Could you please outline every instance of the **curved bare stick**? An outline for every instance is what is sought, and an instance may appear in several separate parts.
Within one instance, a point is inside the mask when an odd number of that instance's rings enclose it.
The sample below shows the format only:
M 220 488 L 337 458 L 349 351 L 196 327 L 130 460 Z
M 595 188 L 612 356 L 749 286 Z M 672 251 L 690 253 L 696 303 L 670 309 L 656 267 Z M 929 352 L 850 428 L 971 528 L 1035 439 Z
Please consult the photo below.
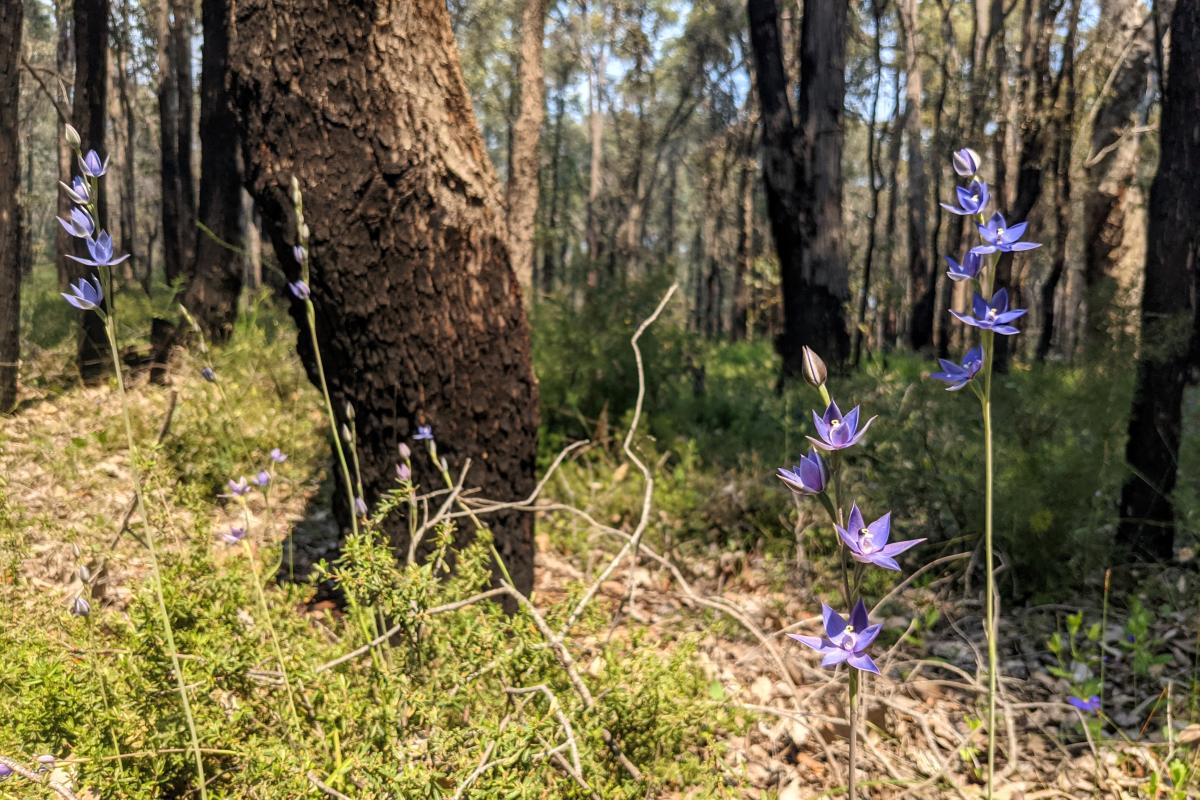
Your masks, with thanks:
M 53 791 L 66 800 L 78 800 L 77 796 L 68 788 L 52 781 L 50 775 L 43 775 L 27 768 L 19 762 L 6 757 L 0 756 L 0 765 L 6 766 L 13 772 L 30 781 Z

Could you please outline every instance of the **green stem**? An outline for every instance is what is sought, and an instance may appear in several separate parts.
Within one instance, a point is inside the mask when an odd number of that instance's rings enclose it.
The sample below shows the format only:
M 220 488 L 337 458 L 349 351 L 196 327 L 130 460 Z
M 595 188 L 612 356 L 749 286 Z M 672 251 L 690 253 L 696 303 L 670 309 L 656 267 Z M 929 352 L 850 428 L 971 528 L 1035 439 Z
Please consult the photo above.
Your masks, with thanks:
M 326 408 L 335 450 L 342 473 L 351 521 L 352 531 L 357 537 L 359 526 L 351 474 L 342 444 L 326 379 L 316 328 L 316 312 L 311 299 L 305 299 L 307 319 L 315 362 Z
M 263 618 L 265 622 L 281 674 L 287 696 L 290 711 L 294 728 L 298 733 L 301 729 L 298 713 L 288 672 L 263 589 L 260 571 L 257 559 L 254 554 L 247 535 L 242 540 L 243 548 L 252 572 L 255 591 Z M 247 510 L 246 515 L 248 521 L 249 514 Z
M 145 539 L 150 556 L 152 583 L 176 682 L 189 734 L 190 744 L 195 764 L 200 800 L 206 800 L 206 781 L 195 723 L 191 708 L 181 664 L 164 595 L 161 568 L 158 556 L 153 526 L 146 512 L 139 454 L 133 431 L 120 361 L 114 316 L 108 313 L 105 317 L 105 327 L 115 371 L 133 475 L 137 510 L 146 525 Z M 111 310 L 111 293 L 108 297 L 108 305 Z
M 998 674 L 997 633 L 997 615 L 995 589 L 993 527 L 993 508 L 994 461 L 991 410 L 992 373 L 994 352 L 994 334 L 986 331 L 982 336 L 984 352 L 984 386 L 981 399 L 985 455 L 985 556 L 986 582 L 985 619 L 988 665 L 987 759 L 985 797 L 990 800 L 993 795 L 996 731 L 996 701 Z
M 849 672 L 849 717 L 848 721 L 849 733 L 848 780 L 848 800 L 856 800 L 856 773 L 857 751 L 857 723 L 858 701 L 858 670 L 850 667 Z

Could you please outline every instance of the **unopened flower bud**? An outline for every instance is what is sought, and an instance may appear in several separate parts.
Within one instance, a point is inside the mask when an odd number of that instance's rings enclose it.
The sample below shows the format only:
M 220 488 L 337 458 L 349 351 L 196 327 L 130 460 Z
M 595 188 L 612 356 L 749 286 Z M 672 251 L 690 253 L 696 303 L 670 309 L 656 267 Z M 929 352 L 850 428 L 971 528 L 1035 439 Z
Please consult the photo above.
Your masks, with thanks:
M 355 417 L 354 406 L 348 401 L 346 401 L 345 406 L 345 414 L 346 418 L 350 421 L 354 421 Z
M 202 378 L 206 381 L 214 384 L 217 380 L 215 372 L 211 367 L 205 366 L 200 373 Z
M 364 517 L 368 515 L 368 508 L 363 498 L 358 496 L 355 500 L 355 507 L 358 514 Z
M 341 436 L 343 440 L 346 444 L 350 444 L 352 441 L 351 431 L 347 425 L 343 423 L 341 426 Z
M 802 346 L 803 372 L 804 379 L 815 388 L 819 388 L 824 385 L 827 379 L 827 368 L 823 360 L 808 346 Z
M 954 170 L 960 177 L 972 177 L 978 173 L 980 162 L 980 157 L 978 153 L 970 148 L 963 148 L 956 151 L 952 154 L 952 162 Z
M 64 137 L 69 147 L 76 150 L 80 149 L 81 145 L 81 138 L 79 132 L 69 123 L 65 124 Z
M 397 464 L 395 468 L 398 480 L 403 482 L 411 479 L 411 469 L 407 463 Z
M 303 243 L 307 243 L 310 237 L 310 230 L 307 223 L 302 223 L 299 227 L 299 234 L 300 238 Z
M 402 442 L 398 445 L 398 451 L 401 458 L 405 461 L 409 461 L 411 457 L 411 449 L 406 443 Z
M 9 778 L 13 774 L 13 770 L 5 764 L 0 763 L 0 782 L 1 782 Z
M 36 759 L 39 765 L 39 771 L 52 769 L 56 762 L 56 758 L 52 755 L 48 754 L 38 755 L 37 759 Z
M 87 617 L 90 613 L 90 604 L 83 596 L 76 596 L 73 601 L 70 610 L 72 615 L 79 617 Z
M 302 200 L 301 191 L 298 179 L 293 175 L 290 181 L 290 190 L 292 203 L 297 206 L 300 206 Z
M 81 564 L 78 569 L 78 574 L 80 581 L 86 584 L 90 582 L 92 575 L 89 568 L 85 565 Z

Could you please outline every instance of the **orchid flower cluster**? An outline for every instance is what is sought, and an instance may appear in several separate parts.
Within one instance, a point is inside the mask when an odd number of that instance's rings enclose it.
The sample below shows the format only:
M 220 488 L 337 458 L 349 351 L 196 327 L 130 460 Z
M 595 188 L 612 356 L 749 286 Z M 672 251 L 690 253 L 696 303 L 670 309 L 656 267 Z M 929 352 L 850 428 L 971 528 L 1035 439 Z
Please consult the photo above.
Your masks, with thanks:
M 996 696 L 998 684 L 997 619 L 993 540 L 993 453 L 991 417 L 992 381 L 996 335 L 1011 336 L 1021 332 L 1013 323 L 1026 313 L 1025 309 L 1010 308 L 1008 289 L 995 286 L 997 267 L 1003 255 L 1034 250 L 1042 245 L 1025 240 L 1027 222 L 1009 224 L 999 209 L 987 216 L 990 195 L 987 183 L 980 176 L 980 158 L 977 152 L 964 147 L 952 155 L 953 169 L 967 184 L 956 189 L 958 204 L 941 203 L 942 207 L 953 214 L 975 218 L 981 243 L 970 248 L 959 262 L 947 256 L 948 277 L 955 282 L 970 281 L 973 289 L 970 311 L 961 312 L 952 309 L 948 312 L 962 323 L 979 331 L 980 342 L 968 349 L 960 363 L 939 358 L 941 370 L 930 375 L 933 379 L 946 383 L 948 391 L 957 391 L 969 386 L 980 402 L 985 454 L 985 501 L 984 540 L 986 577 L 985 628 L 988 656 L 987 770 L 986 775 L 987 797 L 992 797 L 996 732 Z M 984 262 L 987 256 L 993 257 L 990 265 Z
M 851 449 L 861 442 L 875 418 L 862 422 L 859 405 L 844 414 L 826 388 L 827 369 L 820 357 L 808 347 L 803 347 L 804 376 L 807 382 L 818 390 L 825 405 L 824 414 L 812 413 L 816 436 L 807 437 L 812 446 L 796 467 L 779 469 L 778 476 L 795 495 L 816 498 L 826 510 L 841 543 L 842 600 L 849 613 L 844 617 L 828 604 L 822 603 L 823 636 L 787 634 L 793 639 L 820 653 L 822 667 L 835 668 L 844 662 L 849 668 L 849 716 L 850 738 L 849 797 L 855 797 L 856 724 L 859 672 L 881 673 L 869 652 L 882 627 L 879 623 L 872 624 L 861 591 L 866 570 L 871 567 L 900 572 L 897 556 L 926 540 L 922 538 L 891 542 L 892 517 L 890 511 L 868 523 L 857 502 L 852 503 L 846 515 L 840 477 L 843 460 Z

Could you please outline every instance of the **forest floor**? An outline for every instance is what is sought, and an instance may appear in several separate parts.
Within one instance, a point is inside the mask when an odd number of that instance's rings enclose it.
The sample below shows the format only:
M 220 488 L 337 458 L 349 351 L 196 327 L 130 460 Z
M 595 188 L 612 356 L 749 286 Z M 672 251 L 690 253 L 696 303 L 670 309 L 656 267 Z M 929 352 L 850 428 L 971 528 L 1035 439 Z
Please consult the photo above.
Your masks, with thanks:
M 817 632 L 819 600 L 811 589 L 820 577 L 761 554 L 645 542 L 636 561 L 628 561 L 601 585 L 597 601 L 612 618 L 606 636 L 670 648 L 673 642 L 699 639 L 698 654 L 714 699 L 738 710 L 748 722 L 743 731 L 730 731 L 724 756 L 730 781 L 739 781 L 745 796 L 792 800 L 843 793 L 847 748 L 842 674 L 819 669 L 811 653 L 784 636 L 787 631 Z M 1094 612 L 1071 629 L 1069 606 L 1006 608 L 1001 624 L 1003 676 L 997 798 L 1174 797 L 1165 787 L 1193 762 L 1200 733 L 1192 703 L 1197 662 L 1195 608 L 1109 619 L 1105 630 L 1086 631 L 1101 619 Z M 881 603 L 888 638 L 876 656 L 885 676 L 866 683 L 864 706 L 868 727 L 861 740 L 860 783 L 863 797 L 980 797 L 984 747 L 984 666 L 978 592 L 963 587 L 967 554 L 943 558 Z M 116 392 L 105 386 L 27 396 L 19 414 L 0 420 L 0 468 L 10 505 L 28 524 L 22 549 L 7 556 L 37 593 L 24 602 L 69 604 L 78 587 L 80 553 L 102 577 L 94 588 L 97 601 L 120 611 L 149 570 L 144 548 L 121 527 L 131 512 L 129 463 L 117 446 Z M 561 482 L 550 481 L 542 503 L 534 604 L 552 603 L 591 579 L 628 537 L 632 518 L 616 516 L 597 522 L 586 507 L 564 516 L 562 503 L 579 503 L 579 494 Z M 334 528 L 321 497 L 329 491 L 320 452 L 320 413 L 291 409 L 259 425 L 312 429 L 296 447 L 287 476 L 273 489 L 271 518 L 278 531 L 296 530 L 298 569 L 330 554 Z M 172 391 L 197 399 L 209 390 L 198 378 L 178 377 L 173 391 L 141 384 L 131 394 L 140 437 L 168 446 L 188 407 Z M 215 498 L 192 498 L 170 514 L 176 538 L 226 525 L 228 510 Z M 1069 706 L 1066 699 L 1093 676 L 1103 652 L 1104 723 Z M 1197 596 L 1195 572 L 1180 571 L 1160 576 L 1182 596 Z M 586 664 L 599 639 L 573 641 L 579 663 Z M 627 466 L 595 481 L 634 481 Z M 308 605 L 296 613 L 326 613 Z M 1062 648 L 1047 646 L 1057 633 Z

